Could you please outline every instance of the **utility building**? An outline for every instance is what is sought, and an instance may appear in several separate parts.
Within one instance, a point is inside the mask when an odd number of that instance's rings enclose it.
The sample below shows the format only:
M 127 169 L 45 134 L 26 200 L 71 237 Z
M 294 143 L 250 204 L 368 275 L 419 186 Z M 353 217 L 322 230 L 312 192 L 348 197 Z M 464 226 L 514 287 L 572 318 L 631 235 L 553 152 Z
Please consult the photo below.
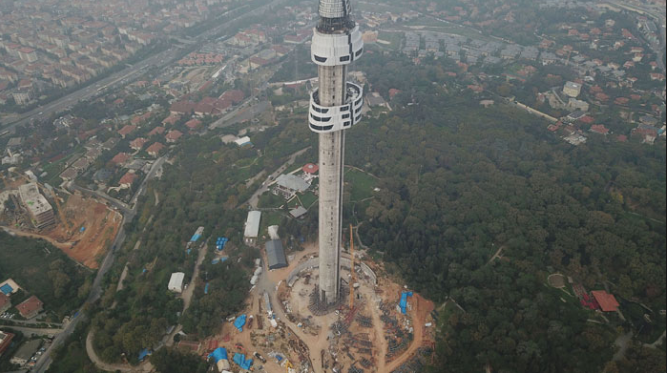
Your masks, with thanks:
M 185 274 L 181 272 L 177 272 L 172 274 L 168 285 L 168 290 L 173 291 L 171 292 L 181 293 L 183 290 L 183 284 L 185 276 Z
M 311 47 L 311 59 L 318 67 L 319 87 L 311 93 L 309 111 L 309 129 L 319 134 L 319 174 L 320 178 L 319 197 L 319 287 L 318 300 L 319 304 L 326 307 L 334 304 L 339 300 L 340 282 L 340 259 L 342 228 L 342 203 L 345 131 L 360 121 L 363 102 L 362 88 L 358 85 L 347 81 L 347 66 L 361 56 L 363 52 L 362 36 L 358 26 L 350 17 L 351 7 L 349 0 L 320 0 L 318 13 L 320 18 L 314 30 Z
M 279 239 L 275 239 L 266 242 L 266 249 L 268 261 L 268 266 L 269 270 L 277 269 L 287 267 L 288 265 L 282 243 Z
M 261 217 L 261 211 L 249 211 L 245 225 L 244 234 L 244 240 L 247 245 L 251 245 L 255 243 L 259 234 L 259 230 Z

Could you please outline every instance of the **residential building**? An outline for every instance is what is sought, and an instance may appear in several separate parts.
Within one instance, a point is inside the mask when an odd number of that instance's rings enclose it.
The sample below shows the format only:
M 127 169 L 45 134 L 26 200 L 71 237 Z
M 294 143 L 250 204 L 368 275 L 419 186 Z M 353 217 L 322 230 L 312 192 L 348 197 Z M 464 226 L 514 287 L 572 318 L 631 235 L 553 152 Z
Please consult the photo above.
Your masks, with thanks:
M 138 175 L 135 172 L 127 171 L 119 181 L 119 187 L 122 189 L 129 189 L 137 179 Z
M 4 352 L 8 349 L 15 335 L 11 333 L 7 332 L 0 331 L 0 356 L 2 356 Z
M 150 146 L 146 150 L 149 155 L 153 157 L 158 157 L 160 153 L 165 146 L 159 142 L 155 142 Z
M 17 309 L 23 318 L 27 319 L 31 319 L 37 316 L 39 312 L 43 311 L 43 305 L 42 301 L 37 298 L 37 297 L 33 295 L 26 300 L 16 306 Z
M 578 97 L 581 92 L 581 84 L 569 81 L 567 82 L 566 82 L 563 88 L 563 93 L 568 96 L 574 98 Z
M 32 221 L 35 227 L 41 229 L 46 227 L 55 223 L 55 219 L 52 207 L 44 196 L 40 194 L 38 187 L 36 183 L 30 183 L 19 186 L 19 192 L 22 202 L 31 215 Z
M 183 133 L 177 130 L 170 130 L 165 137 L 166 141 L 169 143 L 174 143 L 178 141 L 183 134 Z

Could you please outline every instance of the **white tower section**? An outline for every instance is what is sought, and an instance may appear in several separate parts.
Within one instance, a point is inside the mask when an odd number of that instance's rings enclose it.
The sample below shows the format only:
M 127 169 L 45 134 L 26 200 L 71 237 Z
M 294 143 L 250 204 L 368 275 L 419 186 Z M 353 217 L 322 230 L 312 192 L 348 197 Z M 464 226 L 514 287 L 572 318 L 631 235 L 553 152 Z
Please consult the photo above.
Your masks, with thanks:
M 321 305 L 328 306 L 337 302 L 339 298 L 340 282 L 340 259 L 342 228 L 342 206 L 345 130 L 359 122 L 363 103 L 363 92 L 360 86 L 346 81 L 347 65 L 360 57 L 363 52 L 363 43 L 359 29 L 349 17 L 351 9 L 349 0 L 320 0 L 319 5 L 320 20 L 314 31 L 311 49 L 311 60 L 318 65 L 319 87 L 313 91 L 310 98 L 309 121 L 310 129 L 319 134 L 319 172 L 320 176 L 319 199 L 319 252 L 320 270 L 318 299 Z

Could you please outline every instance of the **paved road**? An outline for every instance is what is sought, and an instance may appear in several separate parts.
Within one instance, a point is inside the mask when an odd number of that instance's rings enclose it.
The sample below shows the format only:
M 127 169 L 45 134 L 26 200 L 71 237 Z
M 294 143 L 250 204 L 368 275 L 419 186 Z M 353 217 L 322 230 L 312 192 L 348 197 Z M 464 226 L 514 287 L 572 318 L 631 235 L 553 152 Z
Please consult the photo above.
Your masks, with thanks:
M 149 67 L 154 66 L 161 68 L 170 63 L 183 52 L 177 48 L 171 48 L 166 50 L 128 67 L 121 71 L 113 74 L 108 77 L 43 106 L 34 109 L 21 115 L 13 122 L 6 125 L 3 129 L 11 129 L 17 126 L 26 124 L 33 120 L 44 119 L 48 118 L 53 114 L 69 109 L 80 101 L 93 97 L 101 91 L 107 89 L 112 89 L 131 81 L 135 79 L 145 72 Z
M 0 327 L 12 329 L 19 331 L 25 334 L 41 335 L 46 336 L 52 336 L 57 334 L 63 331 L 63 329 L 55 328 L 33 328 L 25 327 L 10 325 L 1 325 L 0 323 Z
M 124 85 L 138 77 L 151 67 L 163 68 L 179 58 L 183 52 L 180 48 L 173 47 L 168 49 L 127 67 L 123 70 L 99 81 L 43 106 L 36 108 L 13 119 L 8 123 L 0 123 L 0 130 L 11 129 L 19 125 L 26 124 L 33 120 L 44 119 L 48 118 L 53 114 L 67 110 L 80 101 L 93 97 L 103 90 L 115 88 Z M 217 35 L 234 30 L 234 28 L 242 26 L 245 18 L 262 14 L 265 10 L 272 10 L 288 0 L 274 0 L 268 4 L 249 10 L 245 6 L 228 12 L 227 16 L 236 18 L 229 20 L 220 21 L 220 25 L 199 34 L 193 41 L 198 43 L 214 39 Z
M 102 293 L 101 284 L 105 275 L 112 266 L 116 255 L 116 249 L 121 246 L 126 237 L 124 229 L 124 223 L 132 221 L 136 214 L 136 204 L 130 209 L 124 209 L 120 228 L 111 246 L 99 269 L 86 302 L 79 308 L 76 314 L 78 314 L 62 332 L 56 336 L 53 342 L 37 362 L 33 371 L 39 373 L 45 372 L 51 364 L 52 360 L 50 356 L 53 351 L 72 334 L 81 320 L 86 318 L 85 312 L 85 308 L 88 303 L 92 303 L 98 300 Z M 156 161 L 132 199 L 135 203 L 138 198 L 145 190 L 146 183 L 154 176 L 158 168 L 162 166 L 167 156 L 165 155 Z

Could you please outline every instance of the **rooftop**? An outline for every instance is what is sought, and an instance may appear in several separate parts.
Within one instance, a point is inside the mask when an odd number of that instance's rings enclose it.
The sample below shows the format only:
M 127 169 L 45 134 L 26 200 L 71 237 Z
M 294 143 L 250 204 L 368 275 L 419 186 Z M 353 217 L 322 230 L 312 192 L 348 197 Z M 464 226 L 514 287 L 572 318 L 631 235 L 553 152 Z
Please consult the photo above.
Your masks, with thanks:
M 306 181 L 299 177 L 291 174 L 287 175 L 282 174 L 276 179 L 276 183 L 280 186 L 294 191 L 303 192 L 307 190 L 310 186 Z
M 610 312 L 617 311 L 619 304 L 613 295 L 606 292 L 607 291 L 600 290 L 598 291 L 591 291 L 591 294 L 599 304 L 603 312 Z
M 26 317 L 27 316 L 43 307 L 43 302 L 33 295 L 29 298 L 15 307 L 18 309 L 22 316 Z
M 249 211 L 247 219 L 245 225 L 244 237 L 257 238 L 259 233 L 259 228 L 261 216 L 261 211 Z
M 268 262 L 269 269 L 276 269 L 286 267 L 288 266 L 285 254 L 284 249 L 280 240 L 271 240 L 266 242 L 266 247 Z
M 43 196 L 40 193 L 36 183 L 29 183 L 20 186 L 19 191 L 22 201 L 33 214 L 36 215 L 52 210 L 52 208 L 47 199 Z

